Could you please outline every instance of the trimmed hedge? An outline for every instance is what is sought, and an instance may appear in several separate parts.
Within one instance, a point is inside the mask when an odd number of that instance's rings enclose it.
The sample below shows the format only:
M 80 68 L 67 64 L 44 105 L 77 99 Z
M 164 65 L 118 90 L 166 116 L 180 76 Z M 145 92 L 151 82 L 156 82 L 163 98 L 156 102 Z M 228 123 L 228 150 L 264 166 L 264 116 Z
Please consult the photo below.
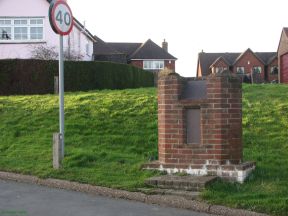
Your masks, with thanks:
M 154 85 L 154 77 L 153 73 L 145 71 L 130 65 L 107 62 L 83 61 L 64 61 L 65 74 L 64 72 L 65 91 L 85 91 L 99 89 L 119 89 L 145 87 L 150 87 Z M 13 60 L 0 60 L 0 95 L 13 95 L 17 94 L 21 95 L 34 94 L 44 94 L 53 93 L 54 89 L 54 76 L 58 76 L 58 61 L 30 60 L 32 59 L 26 60 L 15 59 Z

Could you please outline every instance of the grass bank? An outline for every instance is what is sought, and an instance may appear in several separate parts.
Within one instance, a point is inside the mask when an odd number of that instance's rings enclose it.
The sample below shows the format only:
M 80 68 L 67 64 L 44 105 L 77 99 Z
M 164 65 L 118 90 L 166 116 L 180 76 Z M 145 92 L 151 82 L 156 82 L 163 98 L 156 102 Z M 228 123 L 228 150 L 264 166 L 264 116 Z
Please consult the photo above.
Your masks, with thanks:
M 52 153 L 52 134 L 58 131 L 58 97 L 53 95 L 0 97 L 0 170 L 36 175 L 44 178 L 51 177 L 117 188 L 122 188 L 132 190 L 143 185 L 143 180 L 154 173 L 140 171 L 140 165 L 157 155 L 157 116 L 156 111 L 157 103 L 154 88 L 143 89 L 115 91 L 108 90 L 85 93 L 69 93 L 65 95 L 65 131 L 66 155 L 63 169 L 57 171 L 53 170 L 51 161 Z
M 52 148 L 52 133 L 58 131 L 58 99 L 55 95 L 0 97 L 0 170 L 10 171 L 35 175 L 45 178 L 50 177 L 64 179 L 110 187 L 134 190 L 143 186 L 144 179 L 156 173 L 139 170 L 141 165 L 157 155 L 157 109 L 156 92 L 154 88 L 141 89 L 114 91 L 97 91 L 85 93 L 69 93 L 65 95 L 66 133 L 66 157 L 64 161 L 64 168 L 58 171 L 53 171 L 51 162 Z M 203 192 L 202 198 L 210 203 L 251 210 L 281 216 L 288 215 L 288 99 L 287 95 L 288 85 L 243 85 L 243 119 L 244 159 L 256 161 L 257 167 L 245 184 L 217 182 Z
M 288 85 L 268 85 L 243 85 L 243 127 L 244 149 L 244 160 L 252 160 L 257 162 L 256 169 L 243 185 L 240 184 L 224 183 L 220 181 L 213 185 L 203 193 L 203 198 L 211 203 L 227 205 L 231 207 L 248 209 L 260 212 L 264 212 L 275 215 L 288 216 L 288 96 Z

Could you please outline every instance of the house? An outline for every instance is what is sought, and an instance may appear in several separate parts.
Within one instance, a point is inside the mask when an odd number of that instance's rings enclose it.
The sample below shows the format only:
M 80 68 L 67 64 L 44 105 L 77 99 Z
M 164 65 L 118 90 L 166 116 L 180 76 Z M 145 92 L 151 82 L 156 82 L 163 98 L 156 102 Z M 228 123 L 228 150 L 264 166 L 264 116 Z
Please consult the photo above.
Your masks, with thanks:
M 254 52 L 249 48 L 242 53 L 208 53 L 202 52 L 198 54 L 197 73 L 197 77 L 204 77 L 212 73 L 216 73 L 220 72 L 224 70 L 229 70 L 235 73 L 240 75 L 251 74 L 251 73 L 256 74 L 260 81 L 266 81 L 270 82 L 274 80 L 278 80 L 278 58 L 276 52 Z
M 113 43 L 105 42 L 99 38 L 96 38 L 96 42 L 94 44 L 94 60 L 99 61 L 108 61 L 133 65 L 140 68 L 154 72 L 157 72 L 165 68 L 175 71 L 175 61 L 178 59 L 168 53 L 168 43 L 164 40 L 161 47 L 159 46 L 150 39 L 149 39 L 144 43 Z
M 22 59 L 33 58 L 33 51 L 37 50 L 44 47 L 49 50 L 54 50 L 58 53 L 59 41 L 59 37 L 52 29 L 49 22 L 48 11 L 51 0 L 0 0 L 0 59 L 11 59 L 18 58 Z M 73 56 L 80 60 L 84 60 L 89 61 L 93 60 L 93 44 L 96 40 L 93 36 L 78 20 L 74 18 L 74 28 L 70 35 L 64 37 L 64 52 L 68 57 Z
M 283 28 L 282 30 L 280 39 L 277 52 L 278 54 L 278 58 L 279 72 L 280 70 L 279 77 L 279 82 L 282 83 L 288 83 L 288 28 Z

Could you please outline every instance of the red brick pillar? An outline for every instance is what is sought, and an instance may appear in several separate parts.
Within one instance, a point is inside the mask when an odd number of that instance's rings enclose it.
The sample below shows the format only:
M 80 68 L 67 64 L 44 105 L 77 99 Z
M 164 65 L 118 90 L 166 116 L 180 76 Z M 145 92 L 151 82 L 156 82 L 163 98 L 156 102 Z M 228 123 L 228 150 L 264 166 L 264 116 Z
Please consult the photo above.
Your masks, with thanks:
M 159 162 L 162 163 L 168 164 L 170 163 L 177 164 L 179 159 L 174 157 L 178 152 L 177 146 L 183 143 L 184 130 L 183 127 L 183 114 L 181 106 L 179 106 L 179 98 L 181 94 L 182 87 L 181 78 L 177 73 L 172 73 L 168 75 L 160 75 L 158 82 L 158 140 Z
M 203 144 L 209 145 L 212 147 L 214 156 L 214 162 L 218 164 L 239 164 L 242 160 L 242 88 L 240 79 L 230 73 L 231 72 L 226 71 L 224 73 L 214 74 L 210 75 L 207 80 L 207 92 L 208 106 L 206 112 L 206 125 L 203 136 Z

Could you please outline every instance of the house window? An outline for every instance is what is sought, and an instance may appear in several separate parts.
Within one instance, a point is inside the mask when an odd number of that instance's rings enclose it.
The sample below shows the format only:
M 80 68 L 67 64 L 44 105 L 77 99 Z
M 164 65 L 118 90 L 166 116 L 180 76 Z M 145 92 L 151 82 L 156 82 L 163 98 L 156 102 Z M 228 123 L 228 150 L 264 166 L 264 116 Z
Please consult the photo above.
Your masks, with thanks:
M 26 27 L 14 27 L 14 40 L 27 40 L 28 38 L 28 28 Z
M 254 66 L 253 69 L 253 73 L 261 73 L 261 67 L 259 66 Z
M 270 74 L 273 75 L 277 75 L 278 73 L 278 66 L 272 66 L 271 69 Z
M 0 42 L 4 42 L 8 40 L 11 41 L 19 42 L 24 41 L 36 41 L 43 40 L 44 38 L 44 19 L 42 18 L 1 18 L 0 16 Z
M 227 70 L 227 67 L 216 67 L 215 72 L 217 73 L 221 73 L 223 71 Z
M 2 28 L 0 25 L 0 31 L 1 35 L 0 40 L 11 40 L 12 38 L 11 31 L 11 27 L 7 27 L 3 26 Z
M 153 70 L 157 70 L 164 69 L 164 60 L 160 61 L 146 60 L 147 61 L 143 61 L 143 69 Z
M 43 27 L 31 27 L 30 30 L 30 39 L 33 40 L 39 40 L 43 39 Z
M 236 73 L 239 74 L 245 74 L 245 70 L 244 67 L 237 67 L 236 69 Z

